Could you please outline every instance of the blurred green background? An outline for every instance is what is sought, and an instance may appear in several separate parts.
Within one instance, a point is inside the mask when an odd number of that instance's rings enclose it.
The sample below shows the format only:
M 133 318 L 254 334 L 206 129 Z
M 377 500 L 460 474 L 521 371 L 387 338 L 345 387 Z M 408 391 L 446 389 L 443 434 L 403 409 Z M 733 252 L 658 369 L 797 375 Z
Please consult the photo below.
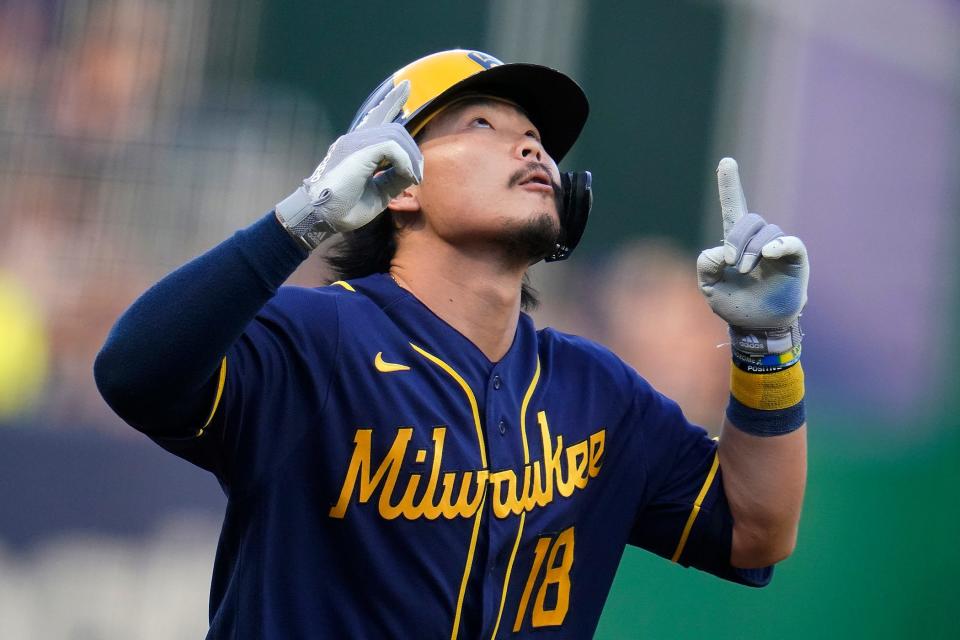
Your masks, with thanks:
M 585 238 L 572 261 L 532 270 L 545 302 L 535 320 L 606 343 L 707 428 L 717 423 L 727 394 L 723 329 L 698 297 L 693 268 L 698 251 L 720 240 L 714 168 L 723 155 L 738 158 L 750 207 L 806 241 L 812 258 L 810 303 L 804 317 L 810 432 L 810 476 L 798 548 L 765 590 L 747 590 L 628 548 L 598 629 L 597 638 L 954 638 L 960 630 L 954 610 L 959 569 L 960 385 L 953 369 L 960 298 L 960 270 L 951 251 L 960 235 L 960 5 L 952 0 L 811 0 L 485 1 L 470 3 L 211 0 L 6 0 L 0 8 L 0 336 L 0 638 L 193 638 L 204 634 L 210 569 L 224 500 L 213 478 L 157 451 L 110 413 L 94 390 L 89 367 L 113 320 L 149 283 L 265 212 L 315 165 L 370 91 L 399 66 L 429 52 L 456 47 L 483 49 L 505 60 L 537 62 L 562 69 L 581 82 L 591 100 L 591 119 L 564 166 L 593 170 L 596 204 Z M 314 258 L 293 277 L 296 284 L 319 285 L 327 274 Z
M 811 417 L 809 482 L 796 554 L 776 568 L 773 583 L 760 590 L 724 583 L 692 570 L 680 568 L 636 549 L 627 550 L 603 615 L 596 637 L 613 638 L 954 638 L 959 624 L 953 608 L 957 593 L 956 576 L 960 566 L 960 523 L 955 492 L 959 477 L 960 439 L 954 436 L 926 446 L 890 448 L 881 453 L 864 450 L 866 444 L 823 434 L 831 426 Z

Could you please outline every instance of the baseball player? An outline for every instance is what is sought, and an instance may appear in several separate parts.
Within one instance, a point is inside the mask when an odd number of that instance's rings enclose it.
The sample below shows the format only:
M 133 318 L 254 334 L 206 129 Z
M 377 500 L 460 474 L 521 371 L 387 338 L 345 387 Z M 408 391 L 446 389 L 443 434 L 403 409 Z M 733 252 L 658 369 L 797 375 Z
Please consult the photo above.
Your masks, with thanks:
M 773 565 L 793 552 L 805 479 L 805 425 L 798 317 L 806 301 L 808 261 L 803 244 L 747 210 L 735 162 L 725 158 L 718 170 L 725 242 L 699 256 L 699 284 L 712 310 L 729 322 L 733 355 L 730 399 L 719 443 L 688 422 L 680 409 L 610 351 L 582 338 L 536 327 L 522 309 L 533 302 L 523 276 L 532 263 L 566 258 L 580 239 L 591 204 L 589 173 L 559 173 L 557 163 L 574 143 L 588 115 L 587 99 L 576 83 L 558 71 L 530 64 L 505 64 L 481 51 L 453 50 L 426 56 L 397 71 L 374 91 L 313 174 L 263 218 L 162 279 L 131 306 L 116 323 L 94 366 L 98 387 L 119 416 L 165 448 L 215 474 L 228 498 L 211 587 L 209 638 L 588 638 L 593 634 L 626 543 L 741 584 L 765 586 Z M 341 241 L 330 262 L 343 279 L 320 288 L 280 287 L 310 252 L 331 235 Z

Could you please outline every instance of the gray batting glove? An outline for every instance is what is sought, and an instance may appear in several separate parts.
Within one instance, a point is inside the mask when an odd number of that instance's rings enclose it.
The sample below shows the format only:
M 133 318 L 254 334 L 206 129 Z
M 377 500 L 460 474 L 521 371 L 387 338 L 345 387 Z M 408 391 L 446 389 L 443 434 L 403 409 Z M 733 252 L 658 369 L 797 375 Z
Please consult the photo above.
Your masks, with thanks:
M 415 142 L 403 126 L 392 122 L 401 110 L 409 95 L 409 81 L 404 81 L 389 92 L 355 129 L 337 139 L 329 148 L 325 157 L 312 175 L 303 181 L 302 186 L 275 207 L 276 216 L 286 229 L 310 252 L 329 234 L 356 229 L 370 222 L 386 209 L 389 202 L 406 188 L 422 181 L 423 158 Z
M 723 158 L 717 170 L 724 231 L 724 244 L 701 252 L 697 262 L 698 283 L 712 310 L 729 324 L 733 349 L 754 356 L 787 352 L 800 345 L 801 336 L 798 319 L 807 301 L 809 266 L 806 248 L 799 238 L 785 235 L 777 225 L 767 223 L 759 215 L 747 212 L 746 200 L 741 186 L 737 162 L 731 158 Z

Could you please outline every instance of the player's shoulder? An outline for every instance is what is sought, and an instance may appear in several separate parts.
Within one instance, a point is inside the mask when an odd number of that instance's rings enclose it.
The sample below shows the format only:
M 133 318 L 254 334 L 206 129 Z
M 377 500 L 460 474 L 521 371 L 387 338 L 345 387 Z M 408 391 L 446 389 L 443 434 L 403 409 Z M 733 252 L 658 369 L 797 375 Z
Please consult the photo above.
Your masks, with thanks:
M 561 331 L 550 326 L 536 330 L 541 344 L 555 349 L 584 357 L 594 357 L 604 359 L 617 357 L 610 349 L 599 343 L 579 335 Z
M 613 366 L 623 361 L 607 347 L 595 341 L 582 336 L 561 331 L 551 327 L 546 327 L 537 330 L 538 337 L 541 347 L 565 356 L 594 361 Z
M 324 286 L 314 287 L 308 287 L 292 285 L 286 285 L 279 288 L 275 296 L 269 301 L 268 306 L 272 307 L 279 311 L 296 311 L 303 308 L 334 307 L 341 301 L 345 299 L 359 299 L 356 289 L 347 281 L 338 281 Z
M 589 376 L 596 380 L 604 380 L 609 383 L 614 383 L 618 386 L 629 387 L 645 383 L 636 371 L 609 348 L 595 341 L 579 335 L 563 332 L 551 327 L 538 330 L 540 357 L 554 369 L 565 369 L 577 375 Z
M 608 398 L 618 397 L 629 398 L 630 404 L 639 410 L 661 401 L 661 394 L 632 366 L 607 347 L 593 340 L 547 327 L 538 331 L 540 355 L 542 366 L 550 371 L 551 377 L 557 377 L 574 386 L 588 385 L 591 389 L 602 390 Z
M 309 287 L 286 285 L 278 288 L 277 292 L 257 314 L 258 320 L 268 322 L 273 326 L 282 326 L 303 330 L 309 326 L 330 326 L 335 323 L 342 312 L 340 308 L 342 304 L 338 299 L 349 296 L 362 297 L 340 285 L 332 284 L 327 286 Z
M 405 293 L 396 287 L 391 287 L 392 281 L 381 274 L 349 280 L 339 280 L 321 287 L 305 287 L 288 285 L 279 288 L 277 293 L 264 309 L 265 314 L 287 317 L 309 318 L 315 321 L 324 317 L 339 317 L 342 322 L 350 322 L 352 318 L 372 318 L 380 316 L 376 311 L 390 303 L 392 296 Z

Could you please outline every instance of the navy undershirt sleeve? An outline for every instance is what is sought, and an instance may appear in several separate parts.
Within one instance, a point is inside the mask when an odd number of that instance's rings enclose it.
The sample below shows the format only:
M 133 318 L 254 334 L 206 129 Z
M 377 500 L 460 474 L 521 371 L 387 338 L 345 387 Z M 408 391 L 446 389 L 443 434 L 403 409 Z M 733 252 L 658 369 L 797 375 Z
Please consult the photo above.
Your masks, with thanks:
M 201 426 L 210 410 L 217 384 L 217 376 L 222 358 L 257 313 L 274 295 L 279 287 L 307 257 L 308 253 L 299 247 L 279 223 L 272 211 L 252 225 L 235 233 L 232 237 L 169 274 L 139 297 L 120 317 L 112 329 L 94 364 L 94 373 L 98 389 L 112 409 L 131 426 L 152 436 L 184 436 Z

